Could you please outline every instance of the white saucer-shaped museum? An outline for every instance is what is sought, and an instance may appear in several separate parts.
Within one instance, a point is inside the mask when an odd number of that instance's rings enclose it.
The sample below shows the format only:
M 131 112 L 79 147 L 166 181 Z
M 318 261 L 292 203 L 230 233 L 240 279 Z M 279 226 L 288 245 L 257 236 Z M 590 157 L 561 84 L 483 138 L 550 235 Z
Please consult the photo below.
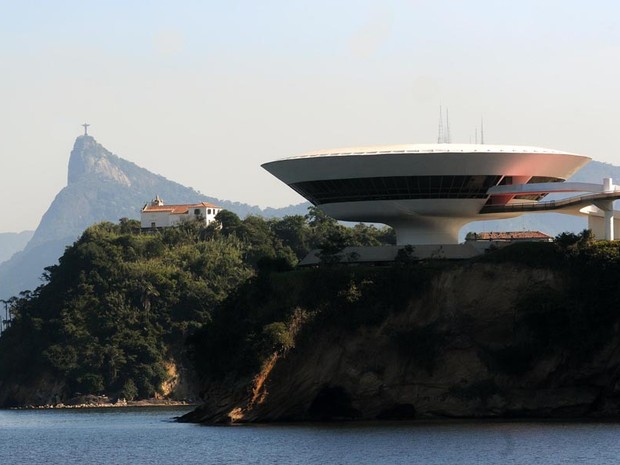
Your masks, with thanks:
M 591 160 L 588 156 L 536 147 L 466 144 L 415 144 L 348 148 L 312 152 L 262 164 L 264 168 L 329 215 L 343 221 L 384 223 L 395 228 L 398 244 L 457 244 L 459 229 L 472 221 L 513 217 L 528 212 L 556 209 L 542 200 L 550 192 L 592 192 L 601 201 L 617 198 L 618 194 L 604 195 L 604 185 L 568 183 L 563 182 Z M 559 207 L 567 209 L 585 206 L 583 202 Z

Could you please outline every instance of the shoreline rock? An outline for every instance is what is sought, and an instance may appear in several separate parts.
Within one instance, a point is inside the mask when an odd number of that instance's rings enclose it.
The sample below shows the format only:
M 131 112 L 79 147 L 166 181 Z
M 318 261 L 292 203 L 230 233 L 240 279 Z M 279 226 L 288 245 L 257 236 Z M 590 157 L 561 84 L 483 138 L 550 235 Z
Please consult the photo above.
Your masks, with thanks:
M 92 402 L 73 404 L 65 404 L 61 403 L 55 404 L 33 405 L 15 407 L 11 407 L 7 410 L 33 410 L 56 409 L 86 409 L 109 408 L 121 408 L 144 407 L 161 407 L 184 406 L 195 406 L 200 405 L 194 401 L 190 400 L 176 401 L 178 400 L 147 399 L 132 401 L 128 401 L 121 399 L 115 402 Z
M 615 305 L 607 304 L 618 299 L 617 277 L 620 272 L 608 264 L 603 274 L 577 260 L 574 266 L 562 265 L 538 267 L 515 263 L 468 263 L 441 269 L 421 288 L 411 279 L 411 290 L 402 287 L 395 302 L 393 282 L 363 270 L 350 275 L 347 286 L 301 310 L 317 316 L 295 332 L 289 348 L 278 349 L 253 372 L 236 376 L 232 368 L 229 376 L 204 378 L 201 406 L 183 417 L 182 421 L 213 424 L 258 423 L 304 421 L 353 421 L 499 418 L 567 419 L 571 418 L 612 419 L 620 418 L 620 318 Z M 263 297 L 273 309 L 286 300 L 275 291 Z M 277 289 L 288 289 L 280 280 Z

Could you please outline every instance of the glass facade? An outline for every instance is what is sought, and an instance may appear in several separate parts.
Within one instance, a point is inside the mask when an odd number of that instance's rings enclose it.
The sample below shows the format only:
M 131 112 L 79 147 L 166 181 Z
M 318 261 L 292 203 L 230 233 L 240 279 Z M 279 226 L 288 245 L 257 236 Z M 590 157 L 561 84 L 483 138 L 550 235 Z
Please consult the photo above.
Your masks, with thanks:
M 384 200 L 419 199 L 483 199 L 487 197 L 486 193 L 489 188 L 498 184 L 503 177 L 499 175 L 445 175 L 443 176 L 399 176 L 307 181 L 290 184 L 292 188 L 316 205 L 338 202 L 346 202 Z
M 416 199 L 484 199 L 488 197 L 487 191 L 490 187 L 500 184 L 511 184 L 511 177 L 496 175 L 444 175 L 442 176 L 396 176 L 306 181 L 290 184 L 291 187 L 315 205 L 339 202 Z M 534 177 L 528 183 L 553 182 L 564 181 L 560 178 Z

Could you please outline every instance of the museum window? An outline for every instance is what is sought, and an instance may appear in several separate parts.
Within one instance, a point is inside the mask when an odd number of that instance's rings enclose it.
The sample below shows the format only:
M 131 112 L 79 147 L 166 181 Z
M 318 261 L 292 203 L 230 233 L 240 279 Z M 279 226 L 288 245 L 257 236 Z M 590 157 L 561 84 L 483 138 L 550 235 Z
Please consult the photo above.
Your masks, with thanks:
M 499 183 L 501 176 L 497 175 L 446 175 L 442 176 L 397 176 L 342 179 L 307 181 L 291 184 L 291 187 L 317 205 L 326 203 L 385 200 L 422 199 L 484 199 L 488 197 L 487 190 Z

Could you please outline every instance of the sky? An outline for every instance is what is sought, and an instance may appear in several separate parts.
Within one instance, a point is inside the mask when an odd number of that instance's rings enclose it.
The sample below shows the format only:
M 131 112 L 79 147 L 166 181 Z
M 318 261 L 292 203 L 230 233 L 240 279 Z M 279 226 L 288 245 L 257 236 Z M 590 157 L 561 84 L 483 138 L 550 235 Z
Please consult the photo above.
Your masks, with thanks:
M 149 170 L 214 197 L 256 205 L 280 207 L 305 200 L 260 167 L 261 163 L 319 149 L 380 144 L 431 143 L 437 141 L 439 106 L 449 109 L 452 142 L 473 142 L 483 117 L 485 143 L 540 146 L 588 155 L 599 161 L 620 165 L 617 141 L 620 123 L 620 2 L 605 0 L 580 1 L 532 0 L 278 0 L 176 1 L 92 0 L 0 0 L 0 195 L 7 211 L 0 218 L 0 233 L 34 229 L 56 195 L 66 184 L 68 158 L 75 139 L 83 132 L 82 123 L 90 122 L 89 134 L 110 151 Z

